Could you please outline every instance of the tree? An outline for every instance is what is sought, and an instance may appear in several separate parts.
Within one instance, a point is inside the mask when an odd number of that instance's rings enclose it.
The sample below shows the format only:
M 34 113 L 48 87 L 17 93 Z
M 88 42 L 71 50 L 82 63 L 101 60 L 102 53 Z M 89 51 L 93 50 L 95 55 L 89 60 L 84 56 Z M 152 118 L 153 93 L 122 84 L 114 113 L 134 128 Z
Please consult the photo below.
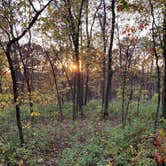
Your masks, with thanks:
M 68 23 L 69 31 L 69 37 L 71 37 L 73 46 L 74 48 L 74 53 L 73 60 L 74 64 L 76 67 L 74 73 L 74 81 L 73 92 L 74 96 L 73 97 L 73 120 L 77 120 L 76 119 L 78 112 L 81 108 L 80 87 L 81 89 L 80 84 L 80 59 L 79 48 L 79 44 L 80 30 L 81 20 L 83 8 L 84 0 L 80 0 L 82 1 L 80 3 L 72 4 L 74 3 L 70 0 L 64 0 L 65 6 L 67 10 L 67 16 L 66 18 Z M 77 5 L 78 9 L 79 9 L 77 13 L 73 14 L 74 8 L 75 6 L 73 5 Z
M 163 46 L 162 44 L 163 50 L 163 55 L 164 67 L 163 82 L 163 103 L 162 107 L 163 117 L 166 118 L 166 2 L 164 2 L 164 6 L 163 17 Z
M 2 8 L 3 10 L 7 10 L 7 15 L 4 14 L 6 13 L 2 13 L 4 17 L 6 20 L 6 24 L 8 24 L 9 30 L 10 31 L 6 31 L 3 26 L 1 29 L 8 37 L 8 41 L 6 41 L 6 44 L 5 48 L 1 42 L 1 45 L 7 58 L 9 66 L 11 73 L 12 80 L 13 86 L 13 94 L 15 106 L 17 123 L 19 133 L 20 143 L 22 147 L 24 143 L 24 141 L 22 127 L 20 113 L 20 105 L 18 100 L 19 96 L 19 83 L 18 85 L 19 79 L 17 74 L 18 72 L 19 63 L 18 61 L 18 57 L 16 56 L 13 57 L 13 49 L 15 49 L 16 45 L 17 42 L 24 37 L 29 30 L 30 30 L 37 20 L 40 15 L 45 9 L 53 0 L 51 0 L 38 11 L 34 8 L 33 3 L 30 1 L 29 1 L 31 5 L 34 10 L 35 14 L 32 19 L 28 25 L 19 35 L 15 37 L 14 32 L 14 28 L 15 28 L 13 23 L 15 14 L 13 10 L 14 6 L 16 8 L 19 6 L 15 6 L 15 3 L 13 1 L 10 0 L 6 1 L 2 1 Z
M 153 49 L 153 53 L 155 57 L 156 62 L 157 74 L 157 90 L 158 96 L 157 107 L 155 116 L 155 120 L 154 129 L 157 129 L 158 122 L 158 118 L 160 109 L 160 100 L 161 96 L 160 91 L 161 86 L 160 83 L 161 82 L 160 79 L 160 72 L 159 59 L 159 55 L 158 57 L 156 46 L 158 45 L 156 45 L 155 30 L 155 26 L 156 22 L 155 24 L 154 8 L 153 4 L 151 0 L 149 0 L 150 8 L 152 19 L 152 37 Z
M 0 50 L 0 94 L 3 93 L 3 78 L 6 72 L 5 70 L 6 64 L 7 63 L 6 58 L 4 60 L 4 55 L 3 50 Z
M 85 16 L 86 22 L 85 20 L 86 24 L 86 41 L 87 41 L 86 45 L 87 49 L 86 56 L 93 56 L 89 54 L 92 52 L 90 51 L 93 50 L 92 42 L 92 38 L 93 28 L 97 15 L 98 12 L 102 4 L 102 2 L 101 0 L 99 4 L 96 8 L 92 17 L 92 22 L 90 26 L 89 19 L 89 0 L 87 0 L 86 3 L 85 15 L 87 16 Z M 89 73 L 90 73 L 89 69 L 91 61 L 90 58 L 87 58 L 87 60 L 83 62 L 85 62 L 86 77 L 85 84 L 85 93 L 84 104 L 88 103 L 87 102 L 88 96 L 88 92 L 89 86 L 88 88 L 89 77 Z M 105 3 L 103 2 L 104 4 L 102 5 L 105 5 Z M 86 57 L 83 58 L 86 59 Z
M 104 101 L 104 109 L 103 116 L 105 119 L 107 115 L 108 117 L 108 112 L 109 100 L 109 96 L 112 90 L 111 91 L 112 83 L 112 53 L 113 43 L 114 37 L 115 21 L 115 0 L 112 0 L 111 8 L 112 12 L 112 27 L 111 31 L 110 42 L 109 49 L 107 57 L 106 69 L 106 73 L 105 75 L 106 77 L 105 82 Z
M 102 109 L 103 111 L 104 102 L 104 98 L 105 82 L 105 76 L 106 72 L 105 68 L 106 62 L 106 57 L 107 41 L 106 31 L 107 15 L 106 8 L 106 4 L 105 0 L 102 0 L 103 8 L 103 13 L 98 16 L 101 29 L 102 36 L 103 46 L 103 52 L 104 56 L 103 54 L 102 71 L 102 80 L 101 82 L 102 86 L 101 84 L 102 89 L 101 87 L 102 95 Z
M 54 69 L 56 69 L 56 66 L 54 66 L 53 61 L 50 56 L 50 55 L 46 50 L 45 54 L 46 52 L 46 56 L 50 64 L 53 77 L 56 91 L 57 95 L 58 104 L 60 115 L 60 121 L 64 120 L 63 119 L 62 107 L 60 95 L 57 81 L 57 75 L 56 77 L 57 73 L 56 71 L 58 71 Z

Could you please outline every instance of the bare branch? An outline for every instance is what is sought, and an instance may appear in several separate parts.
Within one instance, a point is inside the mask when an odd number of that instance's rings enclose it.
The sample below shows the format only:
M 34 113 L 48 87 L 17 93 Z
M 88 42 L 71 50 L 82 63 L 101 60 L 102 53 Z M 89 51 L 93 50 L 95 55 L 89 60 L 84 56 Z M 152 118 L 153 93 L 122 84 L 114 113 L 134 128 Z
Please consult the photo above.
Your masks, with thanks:
M 33 26 L 40 15 L 45 9 L 53 0 L 50 0 L 43 8 L 36 13 L 32 20 L 29 24 L 27 28 L 24 30 L 23 31 L 18 37 L 14 38 L 13 39 L 9 41 L 8 46 L 8 48 L 15 42 L 19 41 L 31 28 Z
M 34 6 L 32 1 L 30 0 L 28 0 L 31 6 L 36 13 L 38 13 L 38 12 Z

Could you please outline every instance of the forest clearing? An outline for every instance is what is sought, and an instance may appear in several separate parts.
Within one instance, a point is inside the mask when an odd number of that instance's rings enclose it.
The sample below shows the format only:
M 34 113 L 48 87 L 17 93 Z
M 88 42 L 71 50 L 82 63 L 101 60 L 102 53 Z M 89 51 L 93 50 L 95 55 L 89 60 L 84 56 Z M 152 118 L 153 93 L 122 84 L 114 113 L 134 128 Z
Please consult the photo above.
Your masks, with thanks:
M 166 161 L 166 0 L 0 0 L 0 166 L 166 166 Z

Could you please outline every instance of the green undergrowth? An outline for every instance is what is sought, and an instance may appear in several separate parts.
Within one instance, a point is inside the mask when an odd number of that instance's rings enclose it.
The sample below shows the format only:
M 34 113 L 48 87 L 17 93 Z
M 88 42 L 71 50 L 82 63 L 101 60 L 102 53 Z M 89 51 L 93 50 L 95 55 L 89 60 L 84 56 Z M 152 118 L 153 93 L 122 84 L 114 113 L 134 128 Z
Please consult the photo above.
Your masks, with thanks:
M 153 166 L 157 165 L 156 159 L 154 156 L 159 147 L 153 146 L 154 135 L 152 139 L 153 131 L 154 117 L 156 106 L 151 103 L 141 103 L 140 108 L 138 113 L 136 101 L 130 104 L 129 115 L 127 119 L 127 123 L 124 130 L 121 125 L 121 104 L 119 101 L 115 101 L 110 104 L 109 113 L 109 117 L 105 122 L 102 118 L 101 109 L 101 101 L 94 100 L 88 103 L 88 105 L 83 107 L 82 111 L 84 116 L 80 115 L 76 121 L 72 122 L 72 105 L 67 103 L 63 106 L 64 122 L 59 122 L 59 114 L 57 106 L 53 104 L 45 105 L 34 105 L 34 111 L 40 113 L 39 115 L 34 117 L 34 125 L 31 124 L 28 106 L 22 106 L 21 111 L 25 143 L 24 147 L 19 147 L 19 142 L 14 109 L 1 110 L 0 117 L 0 164 L 18 165 L 23 163 L 27 165 L 44 165 L 48 164 L 53 165 L 59 164 L 61 166 L 89 166 L 93 165 L 104 166 L 110 166 L 115 165 L 119 166 L 142 165 Z M 160 127 L 165 127 L 166 121 L 160 118 Z

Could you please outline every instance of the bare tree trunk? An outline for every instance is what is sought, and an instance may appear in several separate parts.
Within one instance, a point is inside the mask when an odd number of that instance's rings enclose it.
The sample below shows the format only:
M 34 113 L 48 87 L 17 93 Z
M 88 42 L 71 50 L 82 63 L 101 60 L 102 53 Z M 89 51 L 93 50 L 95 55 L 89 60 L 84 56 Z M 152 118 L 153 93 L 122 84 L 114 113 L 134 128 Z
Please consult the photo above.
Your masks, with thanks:
M 74 72 L 73 81 L 73 99 L 72 97 L 73 103 L 73 112 L 72 116 L 74 121 L 76 120 L 77 116 L 76 103 L 76 76 Z
M 108 111 L 109 99 L 109 95 L 111 94 L 112 88 L 111 90 L 112 86 L 112 55 L 113 41 L 114 37 L 115 21 L 115 0 L 112 0 L 111 8 L 112 10 L 112 26 L 110 39 L 110 43 L 108 55 L 107 60 L 108 60 L 107 62 L 106 77 L 105 89 L 104 106 L 104 112 L 103 116 L 105 119 L 108 115 Z
M 103 46 L 103 55 L 104 53 L 103 57 L 104 56 L 102 60 L 101 69 L 102 67 L 101 83 L 101 87 L 102 103 L 102 111 L 103 113 L 104 105 L 104 100 L 105 94 L 104 96 L 105 86 L 105 82 L 106 66 L 106 50 L 107 44 L 106 29 L 106 20 L 107 16 L 106 9 L 106 5 L 105 0 L 101 0 L 101 1 L 103 5 L 103 17 L 102 19 L 100 15 L 98 16 L 101 29 L 102 34 Z
M 83 8 L 84 0 L 81 0 L 80 7 L 79 11 L 78 16 L 79 17 L 75 18 L 72 11 L 72 1 L 70 0 L 64 0 L 66 6 L 68 10 L 68 15 L 67 22 L 68 20 L 71 35 L 74 48 L 74 57 L 73 61 L 75 66 L 76 66 L 76 70 L 74 72 L 74 82 L 73 95 L 74 93 L 73 100 L 73 120 L 75 120 L 77 116 L 79 110 L 81 110 L 81 100 L 80 95 L 81 89 L 80 91 L 81 86 L 80 81 L 81 76 L 80 73 L 80 61 L 79 46 L 79 42 L 80 30 L 81 20 Z
M 82 109 L 82 107 L 84 103 L 84 79 L 83 68 L 81 69 L 80 78 L 81 76 L 80 81 L 80 104 L 81 114 L 83 114 Z
M 9 42 L 8 40 L 6 48 L 4 48 L 4 51 L 8 61 L 9 66 L 11 73 L 12 80 L 13 86 L 13 93 L 14 101 L 16 112 L 16 117 L 18 129 L 20 141 L 21 146 L 23 146 L 24 142 L 22 127 L 20 115 L 20 105 L 18 100 L 19 98 L 19 86 L 18 86 L 16 70 L 14 64 L 14 62 L 12 58 L 12 53 L 11 55 L 13 44 L 15 44 L 26 35 L 26 34 L 32 27 L 33 26 L 40 15 L 53 0 L 51 0 L 47 2 L 39 11 L 35 10 L 35 14 L 32 18 L 32 19 L 27 26 L 20 34 L 19 36 L 15 37 L 13 33 L 13 25 L 12 20 L 13 22 L 12 13 L 13 15 L 11 8 L 11 4 L 9 0 L 8 7 L 9 9 L 11 13 L 10 12 L 11 16 L 10 19 L 7 18 L 10 28 L 10 33 L 9 35 L 7 31 L 7 36 L 9 36 L 11 35 L 12 39 L 9 38 Z
M 32 86 L 30 84 L 30 80 L 28 78 L 27 68 L 26 63 L 24 63 L 23 57 L 19 43 L 17 42 L 18 49 L 21 61 L 22 62 L 24 75 L 27 86 L 28 94 L 29 103 L 30 113 L 34 112 L 33 111 L 33 107 L 32 94 Z M 31 40 L 31 34 L 30 36 L 28 50 L 28 54 L 30 54 Z M 31 122 L 33 126 L 34 119 L 33 115 L 31 118 Z
M 48 60 L 50 64 L 53 76 L 54 80 L 55 87 L 57 95 L 58 104 L 60 116 L 60 121 L 63 121 L 63 115 L 62 110 L 61 99 L 58 87 L 57 79 L 55 71 L 54 66 L 51 60 L 49 53 L 47 51 L 45 52 Z
M 123 76 L 122 89 L 122 126 L 124 126 L 124 122 L 125 116 L 124 118 L 125 112 L 125 93 L 126 79 L 126 72 L 123 72 Z
M 19 89 L 16 75 L 16 71 L 13 66 L 13 64 L 10 53 L 11 51 L 11 43 L 9 42 L 7 46 L 5 54 L 6 54 L 8 61 L 11 73 L 12 80 L 13 84 L 13 89 L 14 101 L 16 112 L 16 116 L 18 131 L 19 133 L 20 143 L 22 147 L 24 143 L 23 133 L 21 121 L 20 112 L 20 108 L 18 99 L 19 95 L 19 91 L 18 91 Z
M 137 105 L 137 116 L 139 116 L 140 104 L 142 92 L 142 85 L 140 84 L 139 92 L 138 96 Z
M 164 118 L 166 119 L 166 2 L 163 3 L 165 3 L 164 6 L 165 6 L 164 9 L 164 13 L 163 28 L 163 53 L 164 67 L 163 83 L 163 92 L 162 107 L 162 113 Z
M 0 75 L 0 94 L 4 93 L 3 92 L 2 85 L 2 77 Z
M 132 100 L 133 94 L 133 82 L 131 86 L 130 84 L 131 88 L 128 100 L 126 107 L 124 118 L 124 125 L 125 127 L 126 123 L 129 111 L 129 107 Z
M 55 55 L 56 57 L 62 66 L 62 68 L 65 74 L 66 78 L 66 79 L 71 90 L 72 96 L 73 97 L 74 96 L 73 92 L 73 88 L 71 80 L 70 81 L 69 76 L 65 67 L 63 63 L 62 62 L 61 58 L 59 57 L 58 52 L 56 55 L 55 52 L 56 52 L 53 46 L 52 45 L 52 49 L 54 53 L 54 57 Z
M 125 58 L 125 62 L 122 74 L 122 79 L 123 77 L 122 84 L 122 88 L 121 86 L 122 92 L 122 127 L 126 126 L 125 125 L 125 92 L 126 86 L 127 72 L 128 58 L 127 58 L 129 55 L 129 47 L 128 45 L 126 52 Z M 122 58 L 121 45 L 118 46 L 120 46 L 120 60 L 124 59 Z M 120 61 L 121 69 L 123 67 Z M 119 43 L 120 44 L 120 40 Z
M 85 93 L 84 97 L 85 95 L 84 102 L 85 106 L 87 103 L 88 97 L 89 85 L 88 87 L 89 77 L 89 70 L 87 66 L 86 76 L 85 89 Z
M 156 130 L 158 126 L 158 119 L 160 108 L 160 96 L 161 98 L 160 89 L 160 72 L 159 61 L 159 57 L 157 53 L 156 47 L 155 32 L 155 23 L 154 8 L 151 0 L 149 0 L 149 2 L 151 9 L 151 11 L 152 21 L 153 19 L 152 24 L 152 37 L 154 52 L 155 57 L 156 61 L 157 75 L 157 90 L 158 96 L 157 107 L 155 116 L 154 129 Z
M 86 46 L 88 50 L 88 52 L 91 48 L 91 44 L 92 36 L 93 28 L 95 21 L 95 20 L 97 16 L 98 10 L 99 10 L 101 5 L 102 5 L 102 0 L 101 0 L 94 13 L 94 16 L 93 16 L 91 25 L 89 25 L 89 0 L 86 0 L 86 4 L 85 2 L 86 8 L 85 10 L 86 14 L 85 12 L 86 16 L 86 32 L 87 42 Z M 90 64 L 87 63 L 86 66 L 86 76 L 85 89 L 85 93 L 84 104 L 88 103 L 87 102 L 88 96 L 88 92 L 89 88 L 88 90 L 89 75 L 90 70 L 89 69 Z
M 89 0 L 86 0 L 86 10 L 85 8 L 86 14 L 86 30 L 87 44 L 87 48 L 89 52 L 91 41 L 91 35 L 89 33 L 89 19 L 88 21 L 89 15 Z M 85 88 L 84 103 L 85 106 L 87 104 L 88 90 L 89 75 L 89 66 L 90 65 L 86 64 L 86 75 Z

